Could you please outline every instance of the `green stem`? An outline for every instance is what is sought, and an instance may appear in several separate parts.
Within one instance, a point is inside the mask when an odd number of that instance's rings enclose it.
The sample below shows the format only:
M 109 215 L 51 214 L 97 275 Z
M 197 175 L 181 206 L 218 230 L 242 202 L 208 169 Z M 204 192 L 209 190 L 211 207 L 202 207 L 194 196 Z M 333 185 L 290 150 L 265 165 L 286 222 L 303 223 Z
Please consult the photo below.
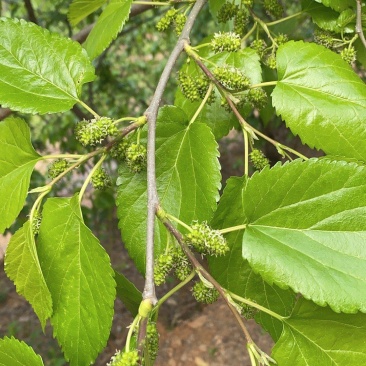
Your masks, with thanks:
M 114 124 L 117 124 L 123 121 L 137 121 L 138 118 L 134 117 L 124 117 L 119 119 L 118 119 L 114 121 Z
M 141 316 L 139 315 L 137 315 L 134 319 L 131 325 L 130 326 L 126 340 L 126 344 L 125 346 L 126 352 L 130 352 L 130 345 L 131 339 L 136 327 L 140 321 L 141 320 Z
M 243 133 L 244 141 L 244 175 L 247 176 L 248 176 L 249 172 L 249 143 L 248 132 L 244 129 L 242 129 Z
M 80 104 L 87 110 L 96 118 L 97 118 L 97 119 L 101 117 L 95 112 L 95 111 L 82 101 L 80 100 L 78 100 L 79 105 Z
M 83 184 L 80 190 L 79 195 L 79 203 L 80 203 L 84 194 L 88 184 L 96 170 L 98 169 L 106 158 L 107 156 L 108 155 L 104 154 L 95 165 L 88 175 Z
M 267 26 L 271 26 L 273 25 L 280 24 L 280 23 L 291 19 L 303 14 L 305 12 L 301 11 L 297 13 L 296 13 L 281 19 L 274 21 L 266 23 Z
M 229 291 L 227 291 L 230 296 L 234 299 L 241 302 L 246 304 L 259 310 L 283 322 L 286 318 L 252 301 L 241 297 L 238 295 Z
M 195 277 L 196 273 L 194 270 L 193 270 L 189 276 L 183 281 L 181 282 L 167 293 L 159 300 L 153 310 L 154 312 L 159 311 L 159 309 L 164 302 L 188 283 Z
M 211 82 L 205 96 L 200 105 L 191 119 L 191 120 L 189 123 L 189 125 L 193 123 L 197 118 L 198 116 L 201 112 L 206 103 L 210 96 L 213 89 L 213 85 Z
M 165 217 L 179 224 L 185 228 L 190 232 L 192 232 L 192 228 L 185 223 L 180 220 L 177 218 L 169 214 L 166 214 Z
M 241 230 L 246 229 L 247 225 L 245 224 L 240 225 L 236 226 L 223 229 L 219 230 L 221 234 L 224 234 L 232 232 Z
M 160 6 L 167 6 L 171 5 L 171 2 L 158 2 L 142 1 L 133 1 L 133 4 L 139 5 L 143 5 Z
M 31 230 L 33 235 L 33 222 L 35 211 L 38 210 L 41 203 L 44 197 L 48 194 L 51 189 L 51 187 L 49 187 L 49 189 L 43 192 L 39 195 L 34 203 L 30 212 L 29 218 Z
M 278 81 L 270 81 L 261 83 L 257 84 L 254 84 L 250 86 L 250 90 L 251 89 L 262 87 L 269 86 L 273 86 L 277 85 Z
M 210 46 L 210 43 L 203 43 L 205 44 L 201 44 L 197 46 L 192 47 L 193 49 L 197 51 L 198 49 L 202 49 L 201 48 Z
M 242 39 L 242 42 L 245 42 L 256 29 L 257 27 L 257 23 L 255 22 L 253 26 Z

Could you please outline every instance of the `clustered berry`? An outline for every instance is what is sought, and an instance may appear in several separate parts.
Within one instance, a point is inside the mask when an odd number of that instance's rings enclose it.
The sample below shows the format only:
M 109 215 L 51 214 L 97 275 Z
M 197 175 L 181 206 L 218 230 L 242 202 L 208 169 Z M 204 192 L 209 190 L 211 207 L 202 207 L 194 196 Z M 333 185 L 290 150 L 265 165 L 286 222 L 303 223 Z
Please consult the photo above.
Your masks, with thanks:
M 34 235 L 38 235 L 39 233 L 41 223 L 42 219 L 42 215 L 39 211 L 35 211 L 34 216 L 33 214 L 32 229 Z
M 241 40 L 239 35 L 232 32 L 227 32 L 223 33 L 219 32 L 221 33 L 215 33 L 213 38 L 211 42 L 211 47 L 215 53 L 226 51 L 230 52 L 234 52 L 239 50 L 241 46 Z
M 255 40 L 251 43 L 250 47 L 257 52 L 258 55 L 262 58 L 264 54 L 265 50 L 267 46 L 265 41 L 262 39 L 258 39 L 256 40 Z
M 178 11 L 176 9 L 172 8 L 171 7 L 159 21 L 156 25 L 157 30 L 161 32 L 162 32 L 168 29 L 169 27 L 174 21 L 176 17 Z
M 247 8 L 243 7 L 244 8 L 239 9 L 236 14 L 234 20 L 234 27 L 233 31 L 241 37 L 243 37 L 244 36 L 246 32 L 246 28 L 249 22 L 249 12 Z
M 287 42 L 288 42 L 288 36 L 285 34 L 281 34 L 283 33 L 279 34 L 276 38 L 275 36 L 274 40 L 278 46 L 279 46 Z
M 233 90 L 247 90 L 250 85 L 250 81 L 248 77 L 243 74 L 240 70 L 234 67 L 227 66 L 225 67 L 216 67 L 213 71 L 214 75 L 218 80 L 226 89 Z
M 91 182 L 95 190 L 103 190 L 110 186 L 111 186 L 111 180 L 109 176 L 103 168 L 98 168 L 94 173 L 91 178 Z
M 174 266 L 173 257 L 171 254 L 167 253 L 166 254 L 162 254 L 155 260 L 154 269 L 154 278 L 155 284 L 159 286 L 165 282 L 166 277 L 173 267 Z
M 352 46 L 343 49 L 340 54 L 343 60 L 350 64 L 351 64 L 356 61 L 356 51 L 354 47 Z
M 282 5 L 279 4 L 277 0 L 264 0 L 264 7 L 267 13 L 267 14 L 271 15 L 276 18 L 280 18 L 283 14 L 284 10 L 282 6 Z
M 267 58 L 265 63 L 266 63 L 267 66 L 271 69 L 276 69 L 277 65 L 276 61 L 276 57 L 275 54 L 271 53 Z
M 138 366 L 140 359 L 137 350 L 133 350 L 128 352 L 124 352 L 118 351 L 113 357 L 112 355 L 111 361 L 106 365 L 109 366 Z
M 253 319 L 256 314 L 257 314 L 258 310 L 244 303 L 240 303 L 239 305 L 240 309 L 240 312 L 243 317 L 249 320 L 249 319 Z
M 185 25 L 187 18 L 185 14 L 181 13 L 176 9 L 171 7 L 159 21 L 156 25 L 157 30 L 161 32 L 168 30 L 170 26 L 174 26 L 175 32 L 179 37 Z
M 224 23 L 234 18 L 238 10 L 238 5 L 235 4 L 231 2 L 225 2 L 219 10 L 217 16 L 219 24 L 220 23 Z
M 127 148 L 126 153 L 126 161 L 129 168 L 132 172 L 137 173 L 141 171 L 146 168 L 147 155 L 147 151 L 144 145 L 142 145 L 137 143 L 133 143 Z
M 329 32 L 320 29 L 316 29 L 314 33 L 314 41 L 318 44 L 330 49 L 330 48 L 334 47 L 335 43 L 335 39 L 333 34 Z
M 154 280 L 156 285 L 160 285 L 164 283 L 169 272 L 173 269 L 175 275 L 180 281 L 184 281 L 192 271 L 192 268 L 185 254 L 180 246 L 173 245 L 168 249 L 167 253 L 162 254 L 155 260 L 154 271 Z
M 252 7 L 254 2 L 254 0 L 242 0 L 242 4 L 248 7 Z
M 205 285 L 202 281 L 198 281 L 200 282 L 196 282 L 192 289 L 192 293 L 197 302 L 203 302 L 201 303 L 211 304 L 218 300 L 219 295 L 218 291 L 214 288 L 210 288 Z
M 185 14 L 181 13 L 180 13 L 176 15 L 174 24 L 175 26 L 175 32 L 177 35 L 178 36 L 180 35 L 185 25 L 187 20 L 187 16 Z
M 262 151 L 261 151 L 258 149 L 253 149 L 251 153 L 250 154 L 250 158 L 253 165 L 257 170 L 261 170 L 265 168 L 265 167 L 269 165 L 269 159 L 265 157 L 265 156 Z
M 186 98 L 192 102 L 202 100 L 205 96 L 208 90 L 210 83 L 206 76 L 202 75 L 194 78 L 185 72 L 181 71 L 178 74 L 178 84 L 182 93 Z M 213 92 L 212 92 L 207 102 L 209 105 L 213 103 L 215 96 Z
M 150 322 L 150 320 L 147 326 L 147 330 L 146 334 L 147 340 L 148 345 L 149 357 L 153 364 L 157 356 L 159 348 L 159 334 L 157 330 L 157 327 L 155 322 Z
M 111 148 L 110 153 L 109 151 L 110 156 L 118 160 L 119 161 L 124 161 L 126 158 L 126 152 L 129 146 L 129 142 L 127 138 L 126 140 L 124 137 L 124 139 L 120 141 Z
M 49 166 L 48 170 L 48 174 L 50 178 L 54 179 L 57 177 L 66 170 L 69 166 L 68 162 L 64 159 L 57 159 Z
M 218 256 L 225 255 L 229 250 L 228 244 L 223 236 L 219 230 L 214 230 L 208 226 L 206 222 L 201 223 L 194 223 L 191 227 L 192 231 L 184 236 L 184 240 L 187 245 L 192 246 L 200 253 L 209 255 Z
M 93 146 L 101 143 L 106 137 L 115 135 L 118 133 L 118 129 L 114 123 L 112 119 L 106 117 L 102 117 L 97 119 L 87 120 L 83 120 L 77 123 L 75 130 L 76 139 L 84 146 Z
M 247 98 L 254 108 L 261 109 L 266 106 L 267 102 L 267 95 L 265 91 L 261 88 L 252 88 L 254 89 L 250 89 L 247 95 Z

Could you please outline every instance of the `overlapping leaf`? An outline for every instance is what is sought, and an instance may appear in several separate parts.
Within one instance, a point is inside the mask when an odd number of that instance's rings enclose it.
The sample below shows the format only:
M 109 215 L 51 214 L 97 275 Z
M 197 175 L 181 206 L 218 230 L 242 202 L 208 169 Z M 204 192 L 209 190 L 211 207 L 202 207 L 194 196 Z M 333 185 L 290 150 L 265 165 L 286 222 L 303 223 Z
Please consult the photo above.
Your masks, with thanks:
M 0 104 L 17 111 L 33 113 L 51 113 L 69 110 L 79 99 L 82 85 L 94 79 L 94 69 L 86 53 L 78 43 L 53 33 L 32 23 L 28 23 L 22 20 L 18 20 L 2 18 L 0 22 L 0 80 Z
M 226 52 L 215 54 L 207 47 L 201 50 L 200 55 L 206 58 L 218 66 L 227 65 L 238 68 L 247 76 L 252 84 L 256 84 L 261 82 L 262 78 L 260 62 L 258 54 L 253 50 L 249 48 L 232 53 Z M 224 109 L 221 104 L 221 94 L 216 90 L 214 90 L 216 97 L 214 102 L 210 105 L 206 105 L 198 116 L 197 121 L 207 124 L 211 129 L 216 138 L 219 139 L 227 134 L 233 127 L 239 124 L 233 113 Z M 189 119 L 194 115 L 201 102 L 191 102 L 185 98 L 178 89 L 175 101 L 175 105 L 181 108 L 187 115 Z M 183 66 L 181 70 L 194 78 L 203 75 L 198 67 L 192 62 Z M 248 104 L 239 110 L 243 116 L 247 115 L 251 109 Z
M 210 268 L 211 272 L 223 287 L 244 298 L 250 299 L 267 308 L 281 315 L 286 316 L 290 314 L 293 308 L 295 298 L 295 294 L 289 290 L 283 290 L 274 285 L 269 285 L 257 274 L 255 274 L 253 270 L 242 256 L 242 244 L 243 230 L 225 235 L 231 250 L 225 257 L 213 257 L 209 259 Z M 215 228 L 225 228 L 240 225 L 245 219 L 243 203 L 241 198 L 244 192 L 245 182 L 242 178 L 230 178 L 228 181 L 214 217 L 212 224 Z M 271 335 L 274 340 L 278 339 L 282 333 L 283 323 L 260 311 L 255 318 Z
M 131 313 L 135 317 L 138 313 L 139 306 L 142 300 L 142 294 L 135 286 L 132 282 L 131 282 L 124 276 L 120 273 L 115 271 L 115 278 L 117 286 L 116 289 L 117 293 L 117 297 L 123 302 L 126 307 Z
M 214 136 L 206 125 L 199 123 L 188 124 L 186 115 L 178 108 L 170 106 L 160 109 L 157 126 L 156 163 L 157 187 L 161 205 L 165 211 L 189 224 L 194 220 L 204 221 L 210 219 L 216 207 L 220 185 L 220 169 L 217 158 L 218 152 Z M 118 182 L 118 195 L 117 199 L 119 224 L 124 242 L 139 271 L 144 272 L 145 255 L 147 198 L 146 189 L 146 173 L 132 174 L 125 166 L 121 166 Z M 155 243 L 156 254 L 161 252 L 166 243 L 167 232 L 159 223 L 156 227 Z
M 32 306 L 40 320 L 43 328 L 45 327 L 47 319 L 51 317 L 52 313 L 52 300 L 51 295 L 47 287 L 38 258 L 34 237 L 28 220 L 12 237 L 6 250 L 5 263 L 5 270 L 7 275 L 16 285 L 17 292 L 26 298 Z
M 30 138 L 30 132 L 28 127 L 24 120 L 11 117 L 0 123 L 0 218 L 0 233 L 10 226 L 18 215 L 23 206 L 29 186 L 30 181 L 30 177 L 36 163 L 40 157 L 33 148 Z
M 359 310 L 366 312 L 366 230 L 366 222 L 364 218 L 366 211 L 366 167 L 341 161 L 319 160 L 313 159 L 306 162 L 297 161 L 265 170 L 249 179 L 245 186 L 241 197 L 245 212 L 245 219 L 241 222 L 247 225 L 243 238 L 243 257 L 248 260 L 253 269 L 257 272 L 269 283 L 274 283 L 283 288 L 289 287 L 322 306 L 329 304 L 334 311 L 351 313 Z
M 10 338 L 6 337 L 0 340 L 0 366 L 44 366 L 43 362 L 40 356 L 36 354 L 32 348 L 25 343 L 16 339 L 12 337 Z
M 77 195 L 71 199 L 61 198 L 48 199 L 44 206 L 42 223 L 40 230 L 38 245 L 39 256 L 45 279 L 52 296 L 54 307 L 54 312 L 51 320 L 54 330 L 54 334 L 63 349 L 66 358 L 70 360 L 70 366 L 84 366 L 92 364 L 100 351 L 104 348 L 109 336 L 113 315 L 113 308 L 115 297 L 115 282 L 113 278 L 114 273 L 111 267 L 109 257 L 96 238 L 83 222 Z
M 93 59 L 101 54 L 117 36 L 122 29 L 129 17 L 132 3 L 132 0 L 111 0 L 100 16 L 96 24 L 88 36 L 84 46 L 88 53 L 90 58 Z
M 345 366 L 357 366 L 366 364 L 365 331 L 366 333 L 366 315 L 361 313 L 355 314 L 336 314 L 327 307 L 323 308 L 317 306 L 312 302 L 300 299 L 290 318 L 284 320 L 284 331 L 273 350 L 273 356 L 277 362 L 278 366 Z
M 340 155 L 366 161 L 366 146 L 363 142 L 366 138 L 366 85 L 342 58 L 333 52 L 319 45 L 301 42 L 290 42 L 278 48 L 277 57 L 278 76 L 279 80 L 272 94 L 273 102 L 277 112 L 284 120 L 293 133 L 299 135 L 302 141 L 312 147 L 324 150 L 327 154 Z
M 95 11 L 101 7 L 108 0 L 73 0 L 69 8 L 68 18 L 71 24 L 71 25 L 75 26 L 76 25 L 82 20 Z

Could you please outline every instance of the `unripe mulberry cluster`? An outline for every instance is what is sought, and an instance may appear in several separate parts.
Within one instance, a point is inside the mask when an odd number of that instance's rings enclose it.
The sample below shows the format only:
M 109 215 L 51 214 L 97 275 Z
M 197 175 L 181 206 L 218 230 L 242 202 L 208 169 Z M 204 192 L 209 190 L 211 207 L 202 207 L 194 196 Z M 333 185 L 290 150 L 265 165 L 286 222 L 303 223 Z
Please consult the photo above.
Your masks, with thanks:
M 252 104 L 253 108 L 261 109 L 265 107 L 267 103 L 267 95 L 265 91 L 261 88 L 252 88 L 254 89 L 250 89 L 247 95 L 248 101 Z
M 217 79 L 226 89 L 231 90 L 237 91 L 246 90 L 250 86 L 250 82 L 249 78 L 242 73 L 239 69 L 233 67 L 227 66 L 216 67 L 213 71 L 213 74 Z
M 241 40 L 239 35 L 232 32 L 227 32 L 223 33 L 219 32 L 221 33 L 215 33 L 213 38 L 211 42 L 211 46 L 212 50 L 216 53 L 225 51 L 230 52 L 234 52 L 239 50 L 241 46 Z
M 206 255 L 221 256 L 226 254 L 229 250 L 228 244 L 223 236 L 219 230 L 215 230 L 209 227 L 206 222 L 201 223 L 194 223 L 191 227 L 192 231 L 184 236 L 184 240 L 187 245 L 194 247 L 195 250 L 202 254 Z
M 154 280 L 156 285 L 160 285 L 165 283 L 166 278 L 170 271 L 173 270 L 175 275 L 180 281 L 184 281 L 192 271 L 192 268 L 185 254 L 180 246 L 173 245 L 168 249 L 167 253 L 162 254 L 155 260 L 154 269 Z
M 157 323 L 149 321 L 147 325 L 147 330 L 146 335 L 148 346 L 149 354 L 149 358 L 153 364 L 157 356 L 159 348 L 159 335 L 156 324 Z
M 198 281 L 200 282 L 196 282 L 192 289 L 192 293 L 197 302 L 205 303 L 207 304 L 211 304 L 218 300 L 219 294 L 219 292 L 214 288 L 210 288 L 205 285 L 202 281 Z
M 251 161 L 255 169 L 260 170 L 264 169 L 265 167 L 269 165 L 269 159 L 265 157 L 265 156 L 261 150 L 257 149 L 253 149 L 251 153 L 249 154 L 250 158 Z
M 239 305 L 240 309 L 240 312 L 243 317 L 249 320 L 249 319 L 253 319 L 254 317 L 258 312 L 258 310 L 244 303 L 240 303 Z
M 351 47 L 347 47 L 342 50 L 340 54 L 343 60 L 350 64 L 351 64 L 356 61 L 356 51 L 354 47 L 352 45 Z
M 264 7 L 267 13 L 267 14 L 271 15 L 276 18 L 280 18 L 283 14 L 284 10 L 282 5 L 276 0 L 264 0 Z
M 141 171 L 146 167 L 147 155 L 147 151 L 144 145 L 136 143 L 133 143 L 127 148 L 126 153 L 126 161 L 128 166 L 132 172 L 137 173 Z
M 243 37 L 244 36 L 246 32 L 246 28 L 249 22 L 249 12 L 247 8 L 243 7 L 244 8 L 239 9 L 234 18 L 234 27 L 233 31 L 241 37 Z
M 317 29 L 314 33 L 314 41 L 318 44 L 330 49 L 334 47 L 335 43 L 335 37 L 332 33 L 325 31 L 321 29 Z
M 257 39 L 252 42 L 250 46 L 253 50 L 255 50 L 260 57 L 261 58 L 264 56 L 265 50 L 267 46 L 266 42 L 262 39 Z
M 175 32 L 179 37 L 183 29 L 186 22 L 187 18 L 185 14 L 181 13 L 176 9 L 171 7 L 159 21 L 156 25 L 157 30 L 161 32 L 168 30 L 170 26 L 174 26 Z
M 110 186 L 111 186 L 111 180 L 109 176 L 103 168 L 98 168 L 94 173 L 91 178 L 91 182 L 95 190 L 103 190 Z
M 54 179 L 57 177 L 66 170 L 69 166 L 68 162 L 64 159 L 57 159 L 49 166 L 48 170 L 48 174 L 50 178 Z
M 109 366 L 138 366 L 139 364 L 140 359 L 137 350 L 133 350 L 128 352 L 124 352 L 118 351 L 113 357 L 112 355 L 111 361 L 106 365 Z
M 235 4 L 231 2 L 225 2 L 219 10 L 217 14 L 218 22 L 220 23 L 224 23 L 234 18 L 239 9 L 238 5 Z
M 112 119 L 105 117 L 101 117 L 101 118 L 89 120 L 83 120 L 77 123 L 75 130 L 75 135 L 77 140 L 84 146 L 94 146 L 101 143 L 103 140 L 109 136 L 113 136 L 118 133 L 118 129 L 114 123 Z
M 209 88 L 210 83 L 206 76 L 201 75 L 197 77 L 192 77 L 185 72 L 181 71 L 178 74 L 178 84 L 182 93 L 186 98 L 192 102 L 202 100 L 205 96 Z M 206 104 L 212 104 L 215 99 L 214 91 L 212 92 Z
M 41 223 L 42 219 L 42 216 L 41 212 L 37 211 L 36 210 L 33 216 L 32 226 L 32 230 L 34 235 L 38 235 L 39 233 Z

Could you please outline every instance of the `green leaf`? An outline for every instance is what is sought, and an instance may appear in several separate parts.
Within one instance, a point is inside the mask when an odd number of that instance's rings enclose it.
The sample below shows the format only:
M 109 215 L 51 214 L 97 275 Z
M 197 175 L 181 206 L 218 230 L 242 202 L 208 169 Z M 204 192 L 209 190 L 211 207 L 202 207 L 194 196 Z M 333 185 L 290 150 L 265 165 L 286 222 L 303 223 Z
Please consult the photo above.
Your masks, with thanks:
M 40 157 L 33 148 L 30 138 L 30 131 L 25 121 L 19 118 L 10 117 L 0 123 L 0 218 L 0 233 L 10 226 L 18 215 L 22 208 L 26 198 L 32 172 L 36 163 Z
M 107 2 L 107 0 L 73 0 L 69 7 L 68 18 L 72 26 L 76 25 L 82 20 L 95 11 L 100 8 L 103 4 Z
M 110 44 L 117 36 L 122 29 L 127 20 L 128 20 L 132 4 L 132 0 L 111 0 L 100 16 L 96 24 L 88 36 L 84 45 L 90 58 L 93 59 L 100 55 Z
M 333 32 L 340 33 L 342 29 L 338 24 L 338 19 L 340 15 L 337 11 L 333 10 L 328 7 L 313 0 L 302 0 L 302 7 L 305 11 L 311 15 L 313 22 L 321 28 L 325 30 Z
M 320 2 L 326 6 L 331 8 L 335 10 L 340 12 L 347 9 L 351 7 L 355 7 L 355 1 L 353 0 L 320 0 L 322 1 L 317 0 L 316 1 Z
M 115 271 L 115 278 L 117 286 L 116 289 L 117 293 L 117 297 L 121 300 L 134 317 L 138 314 L 139 306 L 142 300 L 142 294 L 135 286 L 135 285 L 119 272 Z
M 86 53 L 77 42 L 62 37 L 34 24 L 20 20 L 1 18 L 0 23 L 0 69 L 0 104 L 13 110 L 29 113 L 52 113 L 70 110 L 75 103 L 79 101 L 82 85 L 94 79 L 94 69 Z
M 259 275 L 255 274 L 253 270 L 242 256 L 242 244 L 243 230 L 224 235 L 230 247 L 229 253 L 222 257 L 213 257 L 209 258 L 210 269 L 212 274 L 223 287 L 240 296 L 252 300 L 265 307 L 283 316 L 288 316 L 292 311 L 295 299 L 295 294 L 289 290 L 283 290 L 274 285 L 267 284 Z M 244 194 L 245 178 L 230 178 L 227 182 L 225 189 L 212 222 L 213 227 L 220 229 L 236 226 L 241 224 L 245 218 L 244 212 L 243 201 L 239 198 Z M 274 340 L 278 340 L 282 332 L 283 328 L 282 322 L 260 311 L 255 317 L 256 321 L 262 325 L 271 335 Z
M 277 112 L 285 120 L 287 125 L 295 135 L 299 135 L 302 141 L 310 146 L 322 150 L 328 154 L 341 155 L 366 161 L 366 146 L 363 142 L 366 138 L 366 85 L 342 58 L 333 52 L 319 45 L 301 42 L 289 42 L 278 49 L 277 57 L 278 76 L 279 80 L 272 94 L 273 102 Z
M 6 337 L 0 340 L 0 366 L 44 366 L 43 362 L 40 356 L 36 354 L 32 348 L 22 341 L 20 341 L 12 337 L 10 338 Z
M 18 293 L 26 298 L 32 306 L 40 321 L 44 330 L 46 324 L 46 320 L 52 316 L 52 300 L 50 292 L 46 284 L 39 261 L 34 238 L 29 220 L 12 236 L 6 251 L 5 262 L 5 271 L 7 275 L 15 284 Z
M 43 218 L 40 229 L 38 247 L 39 256 L 45 279 L 52 296 L 54 307 L 54 313 L 51 320 L 54 330 L 54 334 L 61 346 L 71 366 L 82 366 L 91 364 L 96 358 L 98 354 L 105 346 L 109 336 L 113 315 L 113 309 L 115 297 L 115 289 L 114 272 L 110 264 L 110 259 L 99 241 L 85 225 L 82 219 L 77 195 L 72 198 L 49 198 L 43 208 Z
M 366 333 L 366 315 L 361 313 L 355 314 L 336 314 L 327 307 L 323 308 L 317 306 L 313 303 L 304 299 L 300 299 L 290 318 L 284 320 L 284 331 L 280 339 L 274 347 L 272 355 L 277 362 L 278 366 L 345 366 L 357 366 L 366 364 L 365 331 Z
M 360 165 L 338 161 L 312 159 L 305 162 L 299 160 L 283 165 L 277 165 L 271 169 L 266 169 L 254 175 L 248 180 L 241 197 L 245 210 L 245 218 L 241 224 L 248 224 L 243 237 L 243 257 L 248 260 L 254 271 L 258 273 L 270 284 L 274 283 L 283 288 L 291 287 L 294 291 L 322 306 L 329 304 L 333 311 L 351 313 L 360 310 L 366 313 L 366 274 L 365 270 L 366 260 L 366 222 L 363 218 L 366 212 L 366 168 Z
M 219 66 L 224 65 L 230 65 L 239 69 L 250 78 L 251 84 L 259 84 L 262 80 L 262 72 L 259 57 L 255 51 L 249 48 L 231 53 L 225 52 L 214 54 L 210 50 L 208 46 L 200 50 L 200 56 L 204 57 Z M 238 125 L 237 119 L 233 113 L 225 110 L 221 105 L 221 94 L 215 89 L 216 100 L 210 105 L 206 105 L 199 115 L 196 121 L 207 124 L 211 129 L 217 140 L 227 135 L 232 128 Z M 184 97 L 178 88 L 175 101 L 175 105 L 183 110 L 187 115 L 189 120 L 193 117 L 201 102 L 191 102 Z M 182 67 L 181 71 L 186 72 L 194 78 L 203 75 L 194 62 L 190 62 Z M 252 110 L 247 104 L 239 110 L 244 117 Z
M 216 207 L 220 185 L 220 167 L 217 159 L 218 155 L 217 144 L 210 130 L 206 125 L 199 123 L 187 124 L 187 117 L 181 109 L 171 106 L 161 108 L 157 121 L 156 158 L 156 174 L 158 193 L 162 209 L 189 224 L 194 220 L 203 221 L 211 218 Z M 117 199 L 119 224 L 125 244 L 138 269 L 144 274 L 145 259 L 147 195 L 146 190 L 146 173 L 133 174 L 122 164 L 118 181 L 118 194 Z M 156 226 L 155 245 L 155 255 L 159 254 L 165 246 L 167 238 L 167 231 L 160 223 Z M 144 142 L 146 134 L 141 133 L 141 141 Z

